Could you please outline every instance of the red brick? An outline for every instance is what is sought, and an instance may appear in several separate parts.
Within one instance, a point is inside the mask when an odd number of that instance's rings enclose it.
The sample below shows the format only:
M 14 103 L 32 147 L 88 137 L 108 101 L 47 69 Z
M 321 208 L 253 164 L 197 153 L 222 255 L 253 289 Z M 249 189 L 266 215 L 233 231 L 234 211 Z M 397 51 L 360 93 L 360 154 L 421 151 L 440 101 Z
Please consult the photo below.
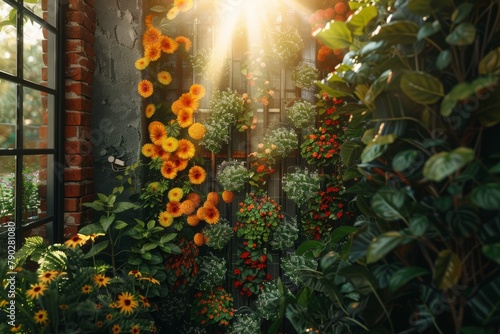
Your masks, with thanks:
M 77 154 L 81 155 L 90 154 L 92 153 L 92 143 L 88 141 L 66 141 L 64 147 L 65 145 L 65 154 Z
M 86 68 L 84 68 L 79 65 L 74 65 L 71 67 L 67 67 L 65 73 L 66 71 L 66 77 L 73 80 L 87 82 L 85 83 L 91 84 L 93 80 L 93 72 Z
M 92 166 L 93 164 L 93 156 L 91 155 L 66 155 L 66 161 L 67 165 L 71 167 L 75 167 Z
M 39 126 L 38 134 L 40 139 L 47 139 L 48 137 L 48 128 L 45 124 L 45 126 Z
M 66 117 L 65 124 L 68 126 L 73 125 L 90 126 L 90 114 L 86 112 L 76 111 L 66 111 Z
M 64 201 L 64 211 L 67 212 L 72 212 L 81 211 L 81 209 L 80 200 L 77 198 L 65 198 Z
M 93 97 L 92 96 L 92 86 L 85 82 L 77 81 L 73 81 L 67 80 L 66 85 L 65 91 L 68 93 L 71 92 L 79 96 Z
M 70 238 L 78 233 L 78 225 L 75 225 L 73 222 L 71 225 L 65 224 L 64 231 L 64 237 L 65 239 L 69 239 Z M 75 221 L 74 217 L 71 217 L 71 222 Z M 65 220 L 68 220 L 69 214 L 66 218 L 65 216 Z
M 95 11 L 94 11 L 90 13 L 90 17 L 85 13 L 82 11 L 72 11 L 68 10 L 66 14 L 67 21 L 70 25 L 72 23 L 76 23 L 82 25 L 91 32 L 94 32 L 96 26 L 94 22 L 95 22 Z
M 91 45 L 94 45 L 94 34 L 92 33 L 82 25 L 76 24 L 71 25 L 67 24 L 65 30 L 67 40 L 68 39 L 80 39 Z
M 64 187 L 65 191 L 65 197 L 79 197 L 85 194 L 86 187 L 85 184 L 74 182 L 70 183 L 65 183 Z

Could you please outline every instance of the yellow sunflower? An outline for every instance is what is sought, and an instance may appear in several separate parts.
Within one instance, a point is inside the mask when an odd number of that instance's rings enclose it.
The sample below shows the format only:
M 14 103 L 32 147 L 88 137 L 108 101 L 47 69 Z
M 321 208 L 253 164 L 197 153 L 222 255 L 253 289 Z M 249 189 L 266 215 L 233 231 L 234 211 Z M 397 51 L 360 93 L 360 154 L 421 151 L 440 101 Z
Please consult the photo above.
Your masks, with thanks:
M 121 328 L 118 324 L 114 324 L 112 328 L 112 333 L 115 334 L 119 334 L 121 332 Z
M 157 76 L 160 83 L 164 85 L 168 85 L 172 82 L 172 78 L 171 74 L 167 71 L 160 71 Z
M 32 299 L 38 299 L 39 297 L 44 295 L 44 291 L 47 291 L 48 289 L 47 285 L 42 283 L 36 283 L 30 289 L 26 291 L 26 296 Z
M 193 7 L 193 0 L 174 0 L 174 7 L 177 7 L 181 12 L 185 12 L 189 10 Z
M 196 99 L 200 99 L 204 97 L 206 92 L 206 91 L 203 85 L 199 84 L 193 84 L 190 88 L 189 93 L 191 93 Z
M 94 282 L 98 285 L 99 289 L 101 287 L 105 287 L 108 285 L 111 278 L 104 276 L 106 275 L 98 274 L 93 277 Z
M 180 102 L 181 108 L 179 109 L 188 109 L 193 112 L 198 109 L 200 101 L 192 94 L 190 93 L 185 93 L 181 95 L 181 97 L 177 100 Z
M 48 324 L 49 318 L 48 320 L 48 315 L 47 311 L 42 309 L 42 310 L 37 311 L 33 317 L 36 323 L 41 325 L 43 326 L 47 324 Z
M 154 91 L 153 84 L 148 80 L 142 80 L 138 85 L 138 92 L 143 98 L 147 98 L 151 96 L 152 95 Z
M 207 206 L 209 207 L 204 207 L 206 208 L 205 213 L 205 218 L 204 220 L 209 224 L 215 224 L 219 221 L 220 217 L 220 213 L 216 207 L 214 206 Z
M 173 20 L 178 15 L 180 11 L 179 8 L 174 6 L 168 11 L 167 15 L 167 19 L 169 20 Z
M 191 138 L 195 140 L 202 140 L 206 132 L 206 127 L 201 123 L 193 123 L 188 129 L 188 133 Z
M 74 236 L 66 241 L 65 242 L 66 247 L 69 248 L 76 248 L 77 246 L 81 246 L 85 244 L 88 240 L 89 239 L 87 236 L 80 234 L 78 234 Z
M 151 306 L 151 305 L 147 297 L 140 295 L 139 294 L 140 300 L 141 302 L 143 307 L 146 308 L 152 307 Z
M 183 44 L 186 52 L 189 52 L 192 46 L 192 43 L 190 39 L 184 36 L 179 36 L 175 38 L 175 41 L 180 44 Z
M 170 153 L 176 151 L 178 147 L 178 141 L 176 138 L 172 137 L 164 137 L 161 144 L 163 150 Z
M 120 310 L 120 313 L 124 313 L 128 315 L 132 313 L 134 310 L 134 308 L 138 307 L 138 302 L 136 301 L 134 296 L 128 292 L 123 292 L 118 295 L 117 306 Z
M 175 201 L 179 202 L 181 200 L 184 195 L 182 188 L 178 187 L 175 187 L 168 191 L 167 196 L 170 201 Z
M 156 121 L 152 121 L 148 126 L 148 130 L 150 137 L 151 141 L 157 146 L 161 146 L 162 144 L 163 139 L 167 137 L 168 134 L 165 126 L 162 122 Z
M 177 121 L 181 128 L 185 128 L 189 127 L 193 124 L 194 120 L 193 112 L 189 109 L 183 108 L 178 112 L 177 117 Z
M 105 317 L 106 320 L 109 321 L 113 319 L 113 315 L 111 313 L 107 313 Z
M 145 109 L 145 114 L 146 118 L 151 118 L 154 114 L 156 110 L 156 109 L 155 105 L 151 103 L 152 104 L 148 104 Z
M 138 280 L 144 280 L 149 282 L 153 284 L 160 285 L 160 282 L 156 279 L 152 277 L 143 277 Z
M 134 325 L 131 329 L 130 333 L 133 334 L 138 334 L 140 333 L 140 329 L 139 325 Z
M 164 52 L 168 54 L 173 54 L 178 48 L 179 44 L 173 39 L 167 36 L 163 36 L 160 38 L 161 50 Z
M 138 70 L 144 70 L 149 65 L 150 61 L 148 58 L 144 57 L 140 58 L 135 61 L 135 68 Z
M 43 273 L 39 275 L 40 282 L 45 284 L 49 284 L 52 281 L 56 279 L 59 272 L 54 270 L 50 270 L 50 271 L 43 272 Z
M 192 214 L 187 217 L 187 222 L 189 226 L 197 226 L 199 224 L 200 220 L 197 215 L 198 214 Z
M 174 179 L 177 175 L 177 170 L 175 167 L 174 163 L 171 161 L 164 161 L 162 166 L 161 169 L 161 174 L 167 179 Z
M 164 227 L 168 227 L 172 225 L 174 218 L 174 217 L 171 213 L 167 211 L 164 211 L 160 213 L 159 216 L 158 221 L 159 219 L 159 224 L 163 226 Z
M 91 293 L 93 289 L 92 286 L 87 284 L 88 285 L 84 285 L 81 289 L 82 293 L 85 294 L 89 294 Z
M 186 215 L 191 215 L 194 211 L 196 209 L 195 205 L 191 200 L 187 199 L 181 203 L 180 208 L 183 214 Z
M 195 148 L 194 144 L 190 141 L 186 139 L 182 139 L 180 140 L 179 141 L 179 145 L 177 150 L 176 151 L 176 155 L 180 158 L 186 160 L 188 160 L 194 157 L 195 153 Z
M 182 212 L 180 208 L 180 202 L 176 201 L 171 201 L 167 203 L 166 207 L 166 211 L 172 214 L 173 217 L 180 217 L 182 214 Z
M 150 61 L 157 61 L 161 56 L 162 51 L 161 48 L 161 43 L 157 42 L 159 43 L 152 44 L 146 47 L 144 51 L 144 57 L 148 59 Z
M 177 171 L 183 171 L 188 166 L 189 162 L 189 160 L 179 158 L 176 152 L 171 157 L 170 159 L 174 164 Z
M 192 184 L 202 184 L 206 179 L 207 174 L 204 168 L 200 166 L 194 166 L 192 167 L 191 167 L 188 173 L 188 175 L 189 179 Z
M 131 270 L 128 274 L 128 275 L 136 277 L 136 278 L 141 277 L 142 277 L 142 273 L 140 271 L 136 270 Z
M 22 327 L 22 324 L 17 324 L 19 325 L 12 326 L 10 331 L 13 333 L 17 333 L 21 331 Z
M 148 46 L 156 44 L 160 42 L 160 39 L 162 35 L 160 30 L 154 27 L 150 27 L 144 32 L 142 41 L 143 43 L 144 48 L 147 48 Z
M 146 157 L 152 157 L 155 152 L 156 145 L 155 145 L 151 143 L 147 143 L 143 145 L 141 149 L 141 153 Z

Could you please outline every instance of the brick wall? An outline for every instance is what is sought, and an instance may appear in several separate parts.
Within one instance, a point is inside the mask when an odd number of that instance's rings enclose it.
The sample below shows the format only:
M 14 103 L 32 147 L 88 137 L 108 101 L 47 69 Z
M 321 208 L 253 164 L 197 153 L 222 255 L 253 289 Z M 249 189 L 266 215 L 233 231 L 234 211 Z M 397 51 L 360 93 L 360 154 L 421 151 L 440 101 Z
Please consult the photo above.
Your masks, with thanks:
M 66 96 L 64 129 L 65 137 L 64 149 L 66 165 L 64 171 L 64 216 L 65 222 L 64 237 L 66 238 L 77 233 L 79 226 L 91 218 L 91 211 L 81 204 L 93 200 L 94 188 L 94 173 L 91 137 L 92 84 L 95 68 L 94 38 L 96 15 L 94 7 L 94 0 L 70 0 L 66 15 L 66 75 L 65 92 Z

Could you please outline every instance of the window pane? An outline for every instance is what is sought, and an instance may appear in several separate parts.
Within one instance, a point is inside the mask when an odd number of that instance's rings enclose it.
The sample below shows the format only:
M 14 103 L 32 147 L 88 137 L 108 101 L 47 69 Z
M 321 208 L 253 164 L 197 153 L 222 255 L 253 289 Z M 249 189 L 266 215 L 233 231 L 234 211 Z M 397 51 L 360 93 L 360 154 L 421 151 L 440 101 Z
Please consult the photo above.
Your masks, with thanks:
M 24 148 L 53 148 L 53 135 L 54 131 L 53 126 L 53 112 L 50 108 L 54 108 L 54 96 L 43 92 L 28 88 L 24 88 L 23 107 L 23 123 L 24 127 L 23 131 L 24 137 Z
M 54 34 L 43 28 L 38 23 L 28 20 L 24 22 L 24 55 L 23 74 L 25 79 L 37 83 L 43 83 L 51 88 L 55 88 L 55 81 L 53 61 L 55 58 L 54 53 L 56 40 Z M 45 58 L 46 63 L 43 62 Z
M 55 27 L 56 18 L 55 17 L 56 12 L 55 9 L 58 1 L 52 0 L 24 0 L 24 6 L 31 11 L 41 18 L 42 18 Z
M 0 156 L 0 223 L 3 224 L 11 220 L 12 222 L 15 208 L 15 198 L 14 194 L 15 186 L 15 157 L 5 156 Z
M 16 123 L 17 115 L 16 111 L 17 109 L 16 86 L 14 83 L 0 79 L 0 149 L 10 149 L 16 147 Z
M 22 218 L 23 222 L 31 221 L 37 219 L 41 210 L 41 205 L 40 186 L 42 183 L 42 177 L 44 177 L 45 171 L 41 169 L 41 162 L 45 163 L 40 156 L 25 156 L 23 161 L 22 190 Z
M 10 6 L 3 1 L 0 0 L 0 23 L 5 24 L 0 29 L 0 71 L 15 75 L 17 74 L 16 68 L 17 54 L 17 36 L 15 24 L 16 24 L 16 11 Z

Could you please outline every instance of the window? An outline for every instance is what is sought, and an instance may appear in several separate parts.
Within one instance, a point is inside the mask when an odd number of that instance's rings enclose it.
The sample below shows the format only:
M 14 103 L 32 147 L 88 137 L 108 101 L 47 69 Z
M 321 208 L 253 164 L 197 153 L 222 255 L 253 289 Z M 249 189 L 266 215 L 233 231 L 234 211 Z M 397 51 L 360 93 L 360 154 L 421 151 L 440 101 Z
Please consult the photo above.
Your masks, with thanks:
M 57 0 L 0 0 L 0 221 L 0 243 L 5 244 L 9 240 L 16 240 L 16 246 L 20 247 L 24 237 L 32 235 L 41 235 L 51 242 L 62 241 L 62 209 L 61 205 L 63 173 L 61 148 L 63 141 L 61 136 L 64 94 L 64 64 L 62 22 L 62 7 Z M 0 254 L 6 251 L 8 247 L 1 247 Z

